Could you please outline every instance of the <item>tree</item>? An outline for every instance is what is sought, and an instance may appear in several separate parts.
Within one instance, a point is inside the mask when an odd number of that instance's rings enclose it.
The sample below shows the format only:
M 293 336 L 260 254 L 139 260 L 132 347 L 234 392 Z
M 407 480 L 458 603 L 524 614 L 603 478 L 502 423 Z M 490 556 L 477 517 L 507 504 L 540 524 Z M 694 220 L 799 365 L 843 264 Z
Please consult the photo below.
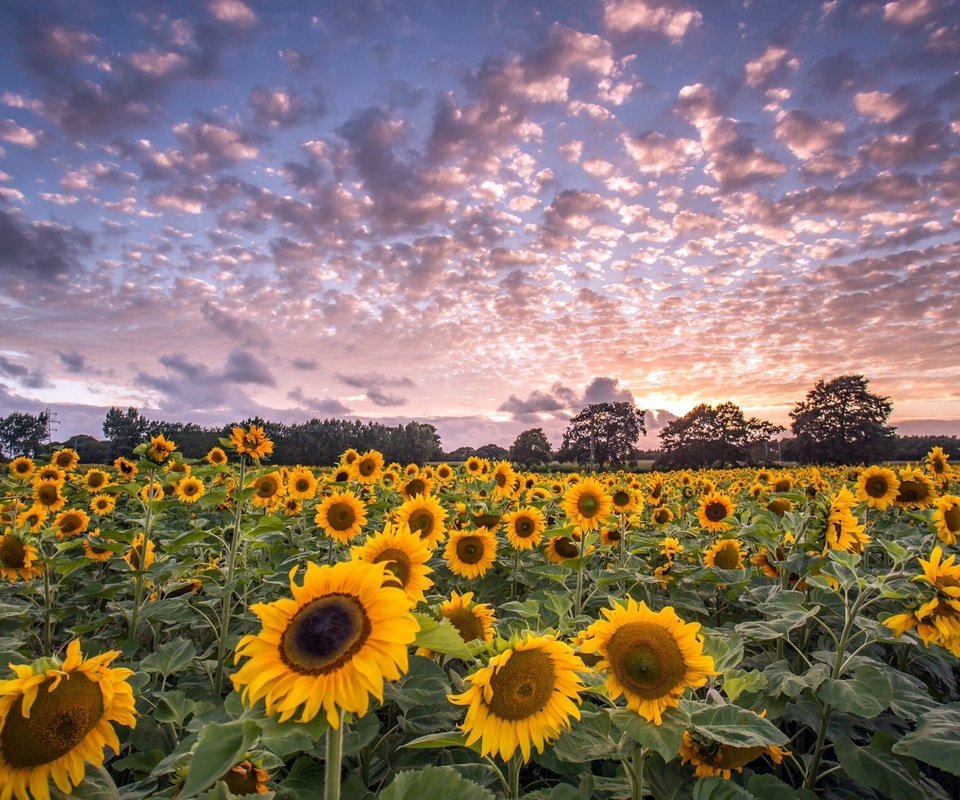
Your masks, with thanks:
M 733 465 L 750 462 L 750 450 L 757 445 L 768 441 L 773 434 L 783 431 L 783 427 L 755 418 L 746 419 L 740 407 L 730 401 L 713 407 L 707 404 L 698 405 L 684 416 L 670 422 L 660 433 L 662 456 L 657 459 L 656 466 L 663 467 L 696 468 L 711 466 Z
M 523 431 L 515 439 L 509 451 L 509 458 L 511 462 L 527 466 L 550 463 L 553 456 L 550 443 L 541 427 Z
M 0 420 L 0 452 L 11 458 L 22 455 L 36 456 L 47 437 L 48 415 L 45 411 L 37 415 L 21 412 L 14 412 Z
M 493 461 L 506 460 L 509 456 L 509 451 L 501 446 L 491 443 L 489 443 L 475 449 L 474 453 L 478 457 Z
M 607 463 L 619 467 L 634 456 L 637 443 L 641 435 L 645 435 L 645 412 L 628 402 L 590 404 L 572 419 L 563 436 L 563 441 L 558 456 L 561 460 L 572 460 L 580 464 L 595 462 L 602 471 Z
M 895 442 L 895 429 L 885 424 L 893 408 L 888 398 L 871 393 L 867 390 L 868 382 L 862 375 L 843 375 L 826 382 L 820 379 L 808 393 L 805 400 L 798 403 L 790 413 L 798 457 L 803 463 L 866 464 L 886 458 L 893 451 Z
M 150 424 L 148 420 L 141 416 L 139 410 L 133 407 L 128 407 L 125 411 L 118 407 L 111 407 L 106 414 L 102 427 L 103 432 L 110 443 L 110 454 L 112 458 L 130 455 L 135 447 L 145 441 Z

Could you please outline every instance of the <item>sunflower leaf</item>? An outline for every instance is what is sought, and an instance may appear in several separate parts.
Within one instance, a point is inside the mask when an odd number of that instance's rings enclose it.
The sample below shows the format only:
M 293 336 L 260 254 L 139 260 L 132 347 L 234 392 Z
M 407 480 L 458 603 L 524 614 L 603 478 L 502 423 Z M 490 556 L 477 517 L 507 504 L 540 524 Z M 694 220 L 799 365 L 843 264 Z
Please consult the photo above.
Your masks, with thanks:
M 420 625 L 420 629 L 414 641 L 415 647 L 422 647 L 438 653 L 468 661 L 472 661 L 474 657 L 457 630 L 449 621 L 445 620 L 438 622 L 427 615 L 415 613 L 414 615 Z
M 714 741 L 737 747 L 760 747 L 772 745 L 784 745 L 789 740 L 785 733 L 770 722 L 752 711 L 730 704 L 701 707 L 690 714 L 690 726 L 693 730 Z
M 956 735 L 960 727 L 960 703 L 951 703 L 932 710 L 921 717 L 914 731 L 907 734 L 891 748 L 893 753 L 911 757 L 956 775 L 960 775 L 960 738 Z
M 677 708 L 670 708 L 663 712 L 661 725 L 656 725 L 646 720 L 634 711 L 623 709 L 612 712 L 611 716 L 614 723 L 635 741 L 659 754 L 663 761 L 668 763 L 678 754 L 685 730 L 689 722 L 687 714 Z
M 756 796 L 732 781 L 719 777 L 710 777 L 697 780 L 694 786 L 693 795 L 693 800 L 757 800 Z
M 442 797 L 446 800 L 495 800 L 495 795 L 478 784 L 463 777 L 455 770 L 449 767 L 426 767 L 420 770 L 400 772 L 392 782 L 379 795 L 379 800 L 420 800 L 425 797 Z
M 253 720 L 236 720 L 224 724 L 212 723 L 205 726 L 201 732 L 190 763 L 190 769 L 181 792 L 178 796 L 179 800 L 185 800 L 198 794 L 212 785 L 229 770 L 244 758 L 259 736 L 259 728 Z

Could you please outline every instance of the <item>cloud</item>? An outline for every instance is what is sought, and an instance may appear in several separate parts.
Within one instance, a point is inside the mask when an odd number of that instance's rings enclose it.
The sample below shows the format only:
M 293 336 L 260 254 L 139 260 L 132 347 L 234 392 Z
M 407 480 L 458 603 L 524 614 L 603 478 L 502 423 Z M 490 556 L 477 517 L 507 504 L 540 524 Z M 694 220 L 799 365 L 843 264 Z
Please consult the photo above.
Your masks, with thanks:
M 405 397 L 385 392 L 384 388 L 400 388 L 415 387 L 414 381 L 406 377 L 392 378 L 378 373 L 350 374 L 337 373 L 336 376 L 339 381 L 351 387 L 363 390 L 368 400 L 375 405 L 381 407 L 392 407 L 405 405 L 409 401 Z
M 314 413 L 332 416 L 342 416 L 350 414 L 350 409 L 338 400 L 331 398 L 326 398 L 320 399 L 308 397 L 300 386 L 297 386 L 287 394 L 287 398 Z
M 262 127 L 284 129 L 292 127 L 303 122 L 308 118 L 318 116 L 324 112 L 324 106 L 321 101 L 309 109 L 307 104 L 294 89 L 287 87 L 268 88 L 257 85 L 252 91 L 249 98 L 249 104 L 253 111 L 256 123 Z
M 82 375 L 113 375 L 113 369 L 104 370 L 94 367 L 88 361 L 85 355 L 76 351 L 66 352 L 57 351 L 57 355 L 61 363 L 68 373 Z
M 515 421 L 534 422 L 543 419 L 569 419 L 587 405 L 601 403 L 627 402 L 632 404 L 636 401 L 631 391 L 625 387 L 621 387 L 618 379 L 607 377 L 595 377 L 586 387 L 582 394 L 558 382 L 553 384 L 549 392 L 538 390 L 532 391 L 525 400 L 513 394 L 498 407 L 498 411 L 509 413 Z
M 799 66 L 799 59 L 789 57 L 790 53 L 787 48 L 777 44 L 770 44 L 760 56 L 748 62 L 745 66 L 745 79 L 747 87 L 754 88 L 765 86 L 784 75 L 786 68 L 795 69 Z
M 234 350 L 229 355 L 221 379 L 226 382 L 272 386 L 276 385 L 276 380 L 266 364 L 247 351 L 243 350 Z
M 30 149 L 38 147 L 41 140 L 42 134 L 30 130 L 17 124 L 13 119 L 0 119 L 0 140 L 19 145 Z
M 217 21 L 242 28 L 248 28 L 254 26 L 257 22 L 257 16 L 250 7 L 240 0 L 211 0 L 209 7 L 210 12 Z
M 623 35 L 640 34 L 658 34 L 666 37 L 674 44 L 679 44 L 690 29 L 702 23 L 702 13 L 683 6 L 673 0 L 606 0 L 603 4 L 603 25 L 612 32 Z
M 0 374 L 6 377 L 14 380 L 24 387 L 33 389 L 46 388 L 52 386 L 49 380 L 37 369 L 32 370 L 25 366 L 11 360 L 4 356 L 0 355 Z
M 49 279 L 65 275 L 76 265 L 80 254 L 89 250 L 93 242 L 90 234 L 77 228 L 50 222 L 28 222 L 0 208 L 0 265 L 18 278 L 36 277 Z
M 647 131 L 635 137 L 623 133 L 621 140 L 627 152 L 634 161 L 636 168 L 642 173 L 651 173 L 657 175 L 668 173 L 679 173 L 702 156 L 703 151 L 700 145 L 691 139 L 671 138 L 657 131 Z

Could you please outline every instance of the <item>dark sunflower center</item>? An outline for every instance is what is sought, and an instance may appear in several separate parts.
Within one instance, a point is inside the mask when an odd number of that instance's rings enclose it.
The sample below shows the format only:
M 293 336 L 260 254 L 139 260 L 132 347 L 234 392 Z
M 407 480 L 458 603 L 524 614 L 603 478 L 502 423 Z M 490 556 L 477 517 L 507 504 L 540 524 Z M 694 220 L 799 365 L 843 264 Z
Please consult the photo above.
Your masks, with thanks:
M 496 670 L 490 680 L 492 696 L 488 702 L 491 712 L 499 718 L 512 721 L 530 719 L 545 709 L 555 689 L 556 677 L 554 666 L 548 654 L 538 649 L 513 652 L 506 663 Z
M 616 506 L 620 507 L 628 505 L 630 500 L 629 494 L 625 491 L 619 490 L 613 494 L 613 502 Z
M 482 640 L 484 637 L 484 628 L 482 623 L 472 611 L 464 608 L 460 608 L 443 614 L 457 630 L 461 638 L 465 642 L 469 642 L 475 640 Z
M 482 560 L 485 553 L 484 544 L 481 538 L 477 536 L 467 536 L 462 538 L 457 542 L 456 549 L 457 556 L 460 561 L 466 564 L 476 564 Z
M 105 476 L 99 473 L 94 473 L 89 475 L 87 479 L 87 483 L 88 487 L 93 488 L 98 488 L 104 485 L 105 481 Z
M 481 527 L 485 527 L 492 530 L 499 524 L 500 516 L 494 514 L 485 513 L 474 516 L 474 521 L 477 526 Z
M 789 492 L 792 487 L 792 482 L 788 479 L 780 479 L 774 483 L 773 487 L 775 492 Z
M 722 569 L 738 569 L 742 564 L 739 552 L 739 547 L 734 544 L 728 544 L 719 549 L 715 554 L 714 559 L 714 565 Z
M 406 492 L 408 496 L 412 496 L 425 494 L 426 484 L 421 478 L 415 478 L 406 483 Z
M 960 504 L 954 504 L 953 506 L 944 512 L 943 516 L 946 527 L 952 533 L 957 533 L 960 529 Z
M 10 534 L 6 534 L 0 538 L 0 562 L 5 567 L 13 569 L 18 569 L 24 566 L 26 554 L 25 548 L 19 538 Z
M 783 517 L 784 513 L 790 510 L 791 506 L 790 502 L 788 500 L 781 498 L 776 498 L 770 502 L 766 508 L 779 517 Z
M 504 472 L 500 472 L 495 475 L 495 480 L 498 487 L 503 488 L 507 483 L 507 476 Z
M 307 479 L 303 478 L 299 478 L 294 484 L 295 490 L 300 493 L 304 493 L 308 491 L 310 487 L 310 483 Z
M 737 747 L 725 744 L 721 744 L 717 753 L 710 762 L 712 766 L 722 769 L 739 769 L 751 762 L 765 753 L 767 748 L 761 746 L 745 747 Z
M 371 632 L 371 623 L 359 599 L 349 594 L 334 593 L 312 601 L 299 610 L 287 627 L 282 636 L 279 649 L 282 660 L 295 671 L 315 675 L 333 672 L 346 663 L 361 649 Z
M 339 483 L 346 482 L 349 478 L 349 471 L 345 470 L 339 470 L 334 477 L 334 481 Z
M 356 514 L 354 508 L 349 504 L 345 502 L 336 502 L 331 505 L 327 515 L 328 523 L 331 528 L 338 531 L 346 531 L 352 528 L 356 521 Z
M 357 468 L 359 473 L 364 476 L 367 477 L 371 475 L 375 472 L 376 466 L 375 462 L 371 459 L 363 459 L 358 464 Z
M 411 570 L 412 565 L 408 554 L 401 550 L 396 548 L 387 548 L 375 557 L 374 563 L 389 562 L 386 568 L 388 572 L 392 573 L 399 582 L 401 588 L 405 588 L 410 578 Z
M 875 499 L 883 498 L 886 494 L 888 490 L 888 486 L 887 481 L 882 477 L 876 476 L 866 481 L 865 490 L 868 496 Z
M 575 558 L 579 556 L 579 550 L 577 546 L 569 537 L 559 536 L 554 539 L 554 549 L 557 554 L 563 558 Z
M 233 794 L 257 794 L 261 784 L 255 767 L 248 762 L 243 762 L 228 772 L 222 779 Z
M 945 461 L 939 458 L 935 458 L 931 463 L 932 468 L 935 474 L 941 474 L 946 470 L 946 465 Z
M 607 659 L 614 674 L 622 685 L 643 699 L 652 700 L 666 696 L 682 682 L 686 669 L 682 654 L 672 633 L 659 625 L 649 622 L 633 622 L 620 627 L 611 637 L 607 646 Z
M 587 518 L 591 518 L 598 513 L 600 506 L 600 500 L 595 494 L 585 493 L 577 500 L 577 509 L 581 516 Z
M 62 454 L 56 459 L 56 463 L 58 467 L 65 468 L 69 468 L 72 464 L 72 457 L 68 454 Z
M 82 673 L 75 672 L 62 679 L 58 687 L 52 692 L 47 690 L 53 678 L 40 685 L 28 719 L 22 716 L 22 698 L 11 708 L 0 735 L 0 750 L 5 761 L 14 768 L 30 768 L 50 763 L 72 751 L 98 723 L 104 711 L 103 695 L 98 683 L 92 681 Z
M 427 509 L 420 508 L 412 511 L 407 522 L 411 532 L 417 532 L 422 540 L 430 536 L 434 529 L 435 523 L 434 515 Z
M 728 511 L 726 505 L 720 502 L 709 502 L 704 509 L 704 514 L 707 519 L 712 522 L 719 522 L 725 519 L 728 515 Z
M 21 475 L 29 473 L 31 468 L 31 464 L 24 462 L 19 462 L 15 465 L 14 470 L 16 473 Z
M 659 509 L 655 514 L 655 522 L 662 524 L 668 522 L 670 518 L 669 514 L 666 509 Z
M 606 537 L 607 541 L 612 542 L 619 542 L 622 538 L 619 530 L 612 530 L 607 532 Z
M 922 501 L 926 499 L 928 492 L 925 486 L 919 482 L 911 481 L 902 481 L 900 484 L 900 491 L 897 500 L 903 503 L 913 503 Z
M 279 484 L 274 478 L 263 478 L 258 482 L 257 493 L 258 497 L 263 498 L 270 498 L 274 496 L 279 489 Z
M 534 521 L 528 517 L 520 517 L 515 521 L 514 528 L 515 535 L 519 538 L 525 539 L 531 537 L 534 533 L 536 529 Z
M 82 520 L 76 515 L 70 514 L 63 518 L 59 528 L 64 535 L 69 535 L 78 531 L 82 526 Z
M 46 506 L 55 504 L 59 498 L 59 493 L 58 488 L 54 485 L 41 485 L 36 492 L 37 501 L 41 504 Z

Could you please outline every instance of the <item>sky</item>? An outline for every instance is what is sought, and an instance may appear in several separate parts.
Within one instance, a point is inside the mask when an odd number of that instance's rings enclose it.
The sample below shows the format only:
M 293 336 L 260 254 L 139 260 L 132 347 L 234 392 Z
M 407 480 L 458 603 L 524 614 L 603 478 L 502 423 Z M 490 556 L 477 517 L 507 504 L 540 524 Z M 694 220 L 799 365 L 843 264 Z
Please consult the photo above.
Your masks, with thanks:
M 664 424 L 700 403 L 736 402 L 749 414 L 789 426 L 789 411 L 819 379 L 862 373 L 894 406 L 891 422 L 903 433 L 960 434 L 960 3 L 942 0 L 792 2 L 644 0 L 352 2 L 12 0 L 0 11 L 0 413 L 54 409 L 57 439 L 80 433 L 99 436 L 107 407 L 136 406 L 149 418 L 220 425 L 255 415 L 287 423 L 332 416 L 433 423 L 447 449 L 492 442 L 507 446 L 524 429 L 541 426 L 556 444 L 571 417 L 586 403 L 627 400 L 648 411 L 648 447 Z

